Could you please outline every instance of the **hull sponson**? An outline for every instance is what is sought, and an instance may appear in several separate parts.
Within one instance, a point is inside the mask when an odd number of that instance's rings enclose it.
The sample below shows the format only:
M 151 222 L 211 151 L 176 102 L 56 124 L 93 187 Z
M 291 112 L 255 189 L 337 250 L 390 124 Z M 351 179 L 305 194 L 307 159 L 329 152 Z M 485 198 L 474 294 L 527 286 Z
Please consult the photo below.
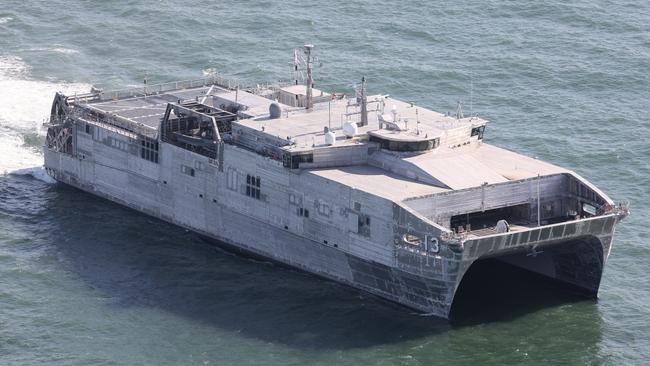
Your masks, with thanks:
M 462 252 L 447 251 L 432 257 L 402 247 L 397 250 L 397 267 L 421 279 L 425 286 L 413 285 L 414 293 L 426 293 L 431 297 L 425 311 L 449 317 L 454 296 L 460 285 L 465 274 L 475 262 L 489 258 L 496 258 L 510 264 L 580 288 L 590 297 L 596 297 L 605 263 L 610 251 L 614 225 L 617 219 L 613 214 L 581 221 L 558 224 L 554 226 L 466 241 Z

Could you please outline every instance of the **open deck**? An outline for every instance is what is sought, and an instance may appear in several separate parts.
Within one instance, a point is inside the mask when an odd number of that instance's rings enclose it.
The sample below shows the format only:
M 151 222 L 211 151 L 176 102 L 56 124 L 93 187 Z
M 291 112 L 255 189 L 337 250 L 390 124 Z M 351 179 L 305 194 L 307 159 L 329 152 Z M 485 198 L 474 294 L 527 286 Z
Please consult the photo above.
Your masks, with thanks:
M 126 119 L 135 123 L 144 125 L 154 129 L 157 129 L 167 107 L 168 103 L 177 103 L 178 101 L 202 99 L 210 89 L 209 85 L 196 88 L 176 90 L 153 94 L 136 96 L 120 99 L 116 99 L 89 101 L 82 100 L 81 106 L 104 114 L 108 114 Z
M 423 107 L 380 95 L 368 96 L 368 124 L 359 126 L 357 139 L 346 139 L 343 130 L 343 125 L 347 120 L 360 123 L 360 113 L 349 98 L 336 99 L 326 102 L 316 103 L 310 112 L 302 108 L 283 107 L 284 112 L 280 118 L 270 119 L 267 115 L 256 118 L 239 120 L 239 124 L 276 137 L 291 138 L 295 143 L 292 149 L 303 150 L 326 145 L 324 127 L 334 132 L 337 136 L 336 144 L 355 144 L 360 139 L 367 139 L 369 133 L 374 132 L 395 140 L 413 141 L 429 139 L 443 136 L 451 130 L 486 122 L 478 117 L 471 117 L 459 119 L 436 112 Z M 399 130 L 380 129 L 379 123 L 381 116 L 388 113 L 392 116 L 393 106 L 398 118 L 394 124 Z M 255 104 L 250 108 L 264 108 L 268 111 L 268 102 L 261 106 Z M 380 104 L 384 104 L 385 110 L 381 111 Z

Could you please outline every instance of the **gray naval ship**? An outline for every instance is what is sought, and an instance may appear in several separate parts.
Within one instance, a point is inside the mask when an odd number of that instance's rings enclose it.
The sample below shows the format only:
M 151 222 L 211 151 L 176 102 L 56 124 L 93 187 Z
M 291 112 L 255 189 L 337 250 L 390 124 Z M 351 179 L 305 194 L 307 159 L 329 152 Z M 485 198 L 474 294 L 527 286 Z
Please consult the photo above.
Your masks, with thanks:
M 243 86 L 216 75 L 204 79 L 151 85 L 120 91 L 97 91 L 76 95 L 55 94 L 44 151 L 46 172 L 58 181 L 185 228 L 245 254 L 263 257 L 354 287 L 432 315 L 449 318 L 455 295 L 464 276 L 473 264 L 490 257 L 571 285 L 595 299 L 604 267 L 611 250 L 615 225 L 628 214 L 627 204 L 616 203 L 575 172 L 482 142 L 487 121 L 476 116 L 442 114 L 386 95 L 367 95 L 365 79 L 352 96 L 315 89 L 312 66 L 315 62 L 310 44 L 294 52 L 294 81 L 286 84 Z

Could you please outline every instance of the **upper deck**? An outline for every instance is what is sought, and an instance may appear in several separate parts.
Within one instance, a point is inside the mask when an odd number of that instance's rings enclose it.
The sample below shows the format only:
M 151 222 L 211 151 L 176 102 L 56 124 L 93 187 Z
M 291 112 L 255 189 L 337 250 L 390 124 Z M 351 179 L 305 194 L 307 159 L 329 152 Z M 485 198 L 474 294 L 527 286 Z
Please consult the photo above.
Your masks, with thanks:
M 335 96 L 313 89 L 319 99 L 310 111 L 298 106 L 280 103 L 276 100 L 291 100 L 294 95 L 298 101 L 304 94 L 304 85 L 268 88 L 239 88 L 233 83 L 218 77 L 203 79 L 154 85 L 117 91 L 88 93 L 68 97 L 69 103 L 100 115 L 121 120 L 126 125 L 138 126 L 153 131 L 157 130 L 169 103 L 181 104 L 190 101 L 221 109 L 234 105 L 239 113 L 236 123 L 262 134 L 292 139 L 288 150 L 298 151 L 307 147 L 329 146 L 325 140 L 324 126 L 336 134 L 335 144 L 354 144 L 371 136 L 392 141 L 424 141 L 447 136 L 454 130 L 483 126 L 488 122 L 477 117 L 458 118 L 446 115 L 409 103 L 381 95 L 367 97 L 367 124 L 359 126 L 354 138 L 347 138 L 343 132 L 345 121 L 360 124 L 360 107 L 355 98 Z M 269 111 L 271 104 L 280 105 L 281 116 L 271 118 Z
M 108 124 L 128 132 L 131 139 L 141 135 L 166 142 L 222 162 L 224 158 L 218 144 L 230 144 L 281 162 L 284 167 L 299 174 L 308 174 L 402 204 L 439 225 L 449 228 L 463 227 L 477 229 L 494 227 L 494 218 L 508 218 L 510 222 L 529 223 L 540 217 L 545 220 L 564 220 L 573 215 L 587 215 L 581 204 L 599 207 L 610 201 L 602 192 L 568 170 L 500 148 L 483 143 L 483 135 L 487 121 L 478 117 L 451 116 L 387 96 L 358 94 L 353 97 L 313 89 L 313 103 L 307 108 L 305 85 L 240 87 L 220 77 L 164 84 L 113 92 L 95 92 L 66 98 L 73 115 L 88 123 Z
M 312 110 L 282 105 L 283 113 L 279 118 L 270 119 L 268 113 L 249 119 L 238 120 L 238 124 L 266 134 L 291 139 L 293 143 L 288 149 L 293 151 L 308 150 L 312 148 L 336 145 L 350 145 L 369 140 L 370 136 L 382 136 L 388 140 L 403 141 L 424 141 L 436 138 L 443 138 L 453 130 L 486 125 L 486 121 L 477 117 L 471 117 L 458 119 L 409 103 L 385 96 L 377 95 L 368 97 L 368 124 L 361 125 L 359 107 L 353 98 L 344 97 L 315 104 Z M 357 133 L 351 137 L 344 134 L 344 124 L 349 121 L 357 124 Z M 334 144 L 327 143 L 325 136 L 325 127 L 334 132 L 336 139 Z M 268 109 L 270 102 L 260 101 L 262 105 L 256 103 L 255 107 Z M 390 128 L 385 126 L 386 119 L 390 119 Z M 379 125 L 383 120 L 384 126 Z
M 386 173 L 386 184 L 395 179 L 403 179 L 408 187 L 419 188 L 401 190 L 397 196 L 406 197 L 428 192 L 421 186 L 430 187 L 430 192 L 459 189 L 559 173 L 567 170 L 505 150 L 484 144 L 482 140 L 486 121 L 478 117 L 449 116 L 411 103 L 381 95 L 367 96 L 365 118 L 359 98 L 351 98 L 338 94 L 330 94 L 314 89 L 316 101 L 310 110 L 299 105 L 304 98 L 305 86 L 239 88 L 233 83 L 218 77 L 198 80 L 163 84 L 112 92 L 98 92 L 68 97 L 68 102 L 79 110 L 87 112 L 97 120 L 118 122 L 118 126 L 155 137 L 159 134 L 158 130 L 169 107 L 194 105 L 194 109 L 201 111 L 212 108 L 231 115 L 227 130 L 216 131 L 220 139 L 264 153 L 274 150 L 273 157 L 288 159 L 287 167 L 318 171 L 318 175 L 327 175 L 341 167 L 354 166 L 373 166 Z M 344 173 L 332 173 L 341 183 L 359 186 L 354 180 L 354 168 Z M 372 180 L 384 179 L 375 173 Z M 279 99 L 295 105 L 279 103 Z M 345 130 L 353 124 L 353 131 Z

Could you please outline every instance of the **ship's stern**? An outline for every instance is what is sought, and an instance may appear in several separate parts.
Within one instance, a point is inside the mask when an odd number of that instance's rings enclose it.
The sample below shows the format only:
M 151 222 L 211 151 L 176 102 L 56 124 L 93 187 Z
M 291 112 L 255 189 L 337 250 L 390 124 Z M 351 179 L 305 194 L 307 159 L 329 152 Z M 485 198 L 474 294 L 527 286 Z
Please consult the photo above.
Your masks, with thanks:
M 395 217 L 396 266 L 402 271 L 419 276 L 427 284 L 427 301 L 420 300 L 421 305 L 412 306 L 422 311 L 450 319 L 455 297 L 473 265 L 481 261 L 494 260 L 538 274 L 568 285 L 588 297 L 596 298 L 606 262 L 611 251 L 616 224 L 629 214 L 628 204 L 617 204 L 578 175 L 567 173 L 482 187 L 413 199 L 400 206 Z

